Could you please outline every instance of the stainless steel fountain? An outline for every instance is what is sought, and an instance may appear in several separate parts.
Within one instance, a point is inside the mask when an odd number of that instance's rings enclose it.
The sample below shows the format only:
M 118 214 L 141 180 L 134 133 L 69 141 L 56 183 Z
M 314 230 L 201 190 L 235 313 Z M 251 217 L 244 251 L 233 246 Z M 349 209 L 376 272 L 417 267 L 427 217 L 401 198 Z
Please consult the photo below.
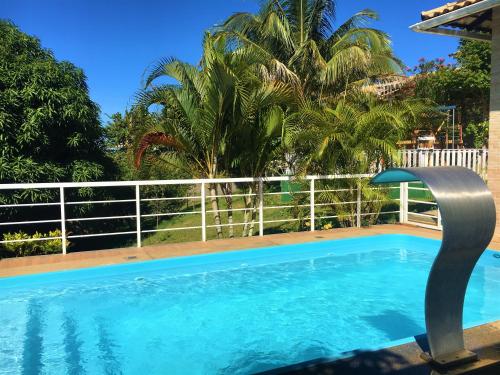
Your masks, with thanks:
M 496 216 L 494 200 L 483 179 L 471 170 L 460 167 L 431 167 L 429 168 L 396 168 L 387 170 L 379 174 L 372 179 L 373 184 L 420 181 L 426 184 L 435 198 L 441 214 L 443 231 L 443 237 L 441 247 L 431 269 L 426 287 L 425 304 L 425 314 L 427 337 L 430 350 L 429 359 L 431 363 L 440 367 L 451 367 L 476 360 L 477 355 L 465 348 L 462 322 L 464 299 L 469 279 L 477 261 L 492 239 L 495 230 Z

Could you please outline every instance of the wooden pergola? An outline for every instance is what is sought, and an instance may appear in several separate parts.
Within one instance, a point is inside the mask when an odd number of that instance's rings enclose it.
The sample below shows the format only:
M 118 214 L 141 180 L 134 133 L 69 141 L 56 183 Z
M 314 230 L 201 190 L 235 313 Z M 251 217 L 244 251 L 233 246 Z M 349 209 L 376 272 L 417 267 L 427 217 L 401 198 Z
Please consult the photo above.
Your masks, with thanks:
M 437 34 L 484 41 L 492 43 L 491 79 L 490 110 L 489 142 L 488 143 L 489 153 L 487 179 L 489 188 L 493 194 L 496 206 L 497 228 L 495 239 L 500 239 L 500 190 L 500 0 L 467 0 L 452 2 L 435 9 L 421 12 L 422 21 L 412 26 L 411 29 L 418 32 Z

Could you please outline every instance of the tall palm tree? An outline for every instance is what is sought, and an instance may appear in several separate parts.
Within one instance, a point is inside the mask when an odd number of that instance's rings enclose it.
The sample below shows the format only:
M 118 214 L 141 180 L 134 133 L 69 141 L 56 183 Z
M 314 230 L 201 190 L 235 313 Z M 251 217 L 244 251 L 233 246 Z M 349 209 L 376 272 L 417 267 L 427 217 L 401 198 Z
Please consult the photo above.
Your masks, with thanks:
M 253 176 L 263 170 L 256 167 L 252 170 L 246 165 L 262 164 L 261 155 L 254 146 L 255 137 L 263 128 L 270 129 L 274 113 L 285 108 L 295 95 L 291 85 L 277 80 L 284 75 L 276 67 L 264 65 L 269 61 L 258 55 L 249 55 L 239 50 L 227 51 L 227 42 L 224 37 L 205 34 L 204 53 L 199 67 L 186 64 L 174 59 L 165 59 L 152 69 L 145 82 L 145 90 L 139 94 L 139 104 L 147 106 L 155 104 L 162 106 L 163 120 L 160 128 L 148 129 L 139 139 L 136 150 L 136 165 L 139 166 L 144 153 L 148 150 L 175 168 L 188 169 L 192 177 L 211 178 L 231 175 L 237 167 L 245 165 L 247 175 Z M 221 222 L 217 194 L 217 183 L 209 185 L 213 213 L 218 237 L 222 235 Z M 175 85 L 156 84 L 161 77 L 171 77 L 179 83 Z M 232 223 L 231 200 L 228 196 L 228 213 L 230 224 Z M 230 195 L 230 185 L 222 185 L 224 195 Z M 268 130 L 266 142 L 276 133 Z M 232 237 L 232 225 L 230 225 L 230 234 Z M 157 149 L 151 146 L 162 147 Z
M 335 17 L 336 3 L 331 0 L 266 0 L 256 14 L 248 13 L 236 13 L 217 29 L 218 33 L 231 36 L 238 45 L 251 49 L 256 53 L 267 54 L 294 72 L 300 79 L 303 90 L 308 94 L 320 99 L 337 95 L 347 90 L 350 85 L 376 78 L 383 75 L 400 73 L 400 63 L 393 55 L 390 46 L 390 40 L 386 34 L 376 29 L 367 27 L 368 22 L 377 18 L 377 14 L 370 10 L 363 10 L 357 13 L 335 29 Z

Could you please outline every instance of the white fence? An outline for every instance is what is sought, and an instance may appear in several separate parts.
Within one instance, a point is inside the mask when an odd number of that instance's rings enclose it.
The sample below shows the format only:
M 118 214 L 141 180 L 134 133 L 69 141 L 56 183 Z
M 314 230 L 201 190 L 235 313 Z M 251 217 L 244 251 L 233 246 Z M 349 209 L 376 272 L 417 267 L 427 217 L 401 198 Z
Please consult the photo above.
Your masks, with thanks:
M 224 194 L 210 195 L 207 189 L 209 185 L 227 183 L 254 183 L 258 188 L 252 193 L 231 194 L 230 197 L 255 197 L 257 203 L 255 207 L 257 213 L 255 223 L 260 236 L 264 235 L 265 224 L 308 220 L 311 232 L 316 230 L 318 220 L 339 218 L 344 215 L 326 215 L 316 213 L 319 207 L 342 205 L 350 205 L 354 208 L 353 221 L 357 227 L 361 226 L 363 217 L 374 215 L 399 214 L 399 210 L 380 212 L 363 212 L 362 205 L 371 201 L 363 200 L 360 182 L 354 189 L 345 189 L 325 188 L 325 182 L 332 182 L 346 179 L 359 181 L 373 177 L 369 174 L 357 175 L 307 176 L 299 180 L 289 177 L 210 179 L 107 182 L 71 183 L 0 184 L 0 192 L 7 193 L 21 190 L 46 189 L 58 191 L 58 202 L 10 204 L 0 205 L 0 209 L 7 208 L 25 208 L 59 206 L 60 215 L 57 219 L 43 220 L 10 221 L 0 222 L 0 228 L 25 225 L 34 226 L 44 224 L 55 224 L 61 231 L 61 236 L 23 239 L 1 240 L 0 244 L 31 241 L 61 240 L 61 252 L 66 254 L 69 240 L 94 237 L 128 235 L 136 235 L 136 246 L 141 247 L 144 235 L 164 231 L 199 230 L 201 240 L 207 241 L 207 229 L 217 227 L 246 225 L 247 223 L 214 224 L 210 226 L 207 222 L 207 216 L 215 211 L 206 208 L 212 197 L 220 198 L 228 196 Z M 88 188 L 112 188 L 114 187 L 126 187 L 135 189 L 135 197 L 130 199 L 106 200 L 65 200 L 67 189 Z M 135 212 L 129 215 L 86 217 L 68 217 L 67 210 L 68 206 L 110 204 L 111 203 L 125 203 L 134 204 Z M 66 224 L 81 221 L 109 221 L 118 219 L 129 219 L 135 221 L 135 230 L 113 232 L 87 233 L 68 233 Z M 172 216 L 177 215 L 201 215 L 201 225 L 183 227 L 151 229 L 142 229 L 142 223 L 145 218 Z M 141 207 L 145 202 L 160 201 L 184 201 L 188 199 L 198 201 L 199 210 L 171 212 L 160 212 L 149 214 L 141 213 Z M 171 185 L 189 185 L 192 193 L 187 196 L 146 198 L 141 195 L 141 188 L 153 186 L 167 186 Z M 277 196 L 292 194 L 301 194 L 307 197 L 304 204 L 265 205 L 265 196 Z M 308 216 L 299 218 L 270 219 L 266 217 L 266 211 L 290 209 L 296 207 L 302 207 L 308 210 Z M 265 184 L 288 181 L 308 188 L 297 191 L 266 191 Z M 347 201 L 317 202 L 317 195 L 323 193 L 338 193 L 348 191 L 351 196 Z M 249 208 L 233 208 L 232 211 L 243 211 Z M 220 208 L 220 212 L 229 211 Z M 372 189 L 381 189 L 379 186 Z
M 477 173 L 484 177 L 486 174 L 488 155 L 488 149 L 437 149 L 435 150 L 400 150 L 400 165 L 403 167 L 422 167 L 445 166 L 462 166 L 473 170 Z
M 243 222 L 211 224 L 207 223 L 207 216 L 214 213 L 214 209 L 207 209 L 207 204 L 212 198 L 241 197 L 254 197 L 257 203 L 255 208 L 242 208 L 218 209 L 220 213 L 230 211 L 256 211 L 255 220 L 251 223 L 258 228 L 259 235 L 263 237 L 265 224 L 294 222 L 308 220 L 311 232 L 317 229 L 316 221 L 340 218 L 340 214 L 326 215 L 319 213 L 319 208 L 340 205 L 355 207 L 352 220 L 358 228 L 362 225 L 362 218 L 367 216 L 397 214 L 401 223 L 408 223 L 430 228 L 441 229 L 441 220 L 437 206 L 425 186 L 412 183 L 404 183 L 389 189 L 399 189 L 398 197 L 393 196 L 394 201 L 399 201 L 399 209 L 380 212 L 363 212 L 363 204 L 371 202 L 364 200 L 360 183 L 355 189 L 324 189 L 325 183 L 349 179 L 364 180 L 373 176 L 369 174 L 357 175 L 307 176 L 299 180 L 288 177 L 176 180 L 67 183 L 6 184 L 0 185 L 0 193 L 7 195 L 22 191 L 31 191 L 43 189 L 54 190 L 57 201 L 37 202 L 28 202 L 0 205 L 0 217 L 4 216 L 1 209 L 29 209 L 58 206 L 58 217 L 45 220 L 33 217 L 29 220 L 15 220 L 0 222 L 0 244 L 33 241 L 61 240 L 61 253 L 67 253 L 68 241 L 87 238 L 110 236 L 135 235 L 137 247 L 141 247 L 144 236 L 155 232 L 198 231 L 202 241 L 207 241 L 207 229 L 248 225 L 247 221 Z M 487 150 L 401 150 L 401 165 L 407 167 L 460 165 L 472 169 L 484 177 L 486 173 L 487 157 Z M 68 190 L 81 188 L 94 189 L 128 188 L 134 190 L 134 195 L 125 199 L 83 200 L 66 199 Z M 294 193 L 309 198 L 301 204 L 266 205 L 264 197 L 290 195 L 290 191 L 270 191 L 264 186 L 283 181 L 299 183 L 308 187 Z M 116 204 L 133 204 L 133 212 L 122 215 L 107 215 L 92 217 L 76 216 L 68 217 L 68 207 Z M 109 222 L 115 220 L 130 220 L 134 222 L 133 229 L 113 232 L 83 233 L 76 233 L 67 230 L 68 224 L 79 222 Z M 2 228 L 44 225 L 55 225 L 61 232 L 60 236 L 15 239 L 4 239 Z M 143 220 L 154 218 L 178 217 L 183 215 L 200 215 L 199 225 L 150 229 L 143 228 Z M 148 213 L 141 210 L 147 202 L 169 202 L 189 201 L 197 202 L 191 211 L 161 212 Z M 144 188 L 154 186 L 160 187 L 171 186 L 189 186 L 189 195 L 167 197 L 163 196 L 147 197 L 140 193 Z M 212 195 L 207 189 L 211 184 L 233 184 L 252 183 L 256 186 L 252 193 L 220 194 Z M 303 208 L 308 211 L 308 216 L 278 219 L 269 217 L 268 210 L 287 210 L 295 207 Z M 352 195 L 344 201 L 317 202 L 318 193 L 339 193 L 347 191 Z

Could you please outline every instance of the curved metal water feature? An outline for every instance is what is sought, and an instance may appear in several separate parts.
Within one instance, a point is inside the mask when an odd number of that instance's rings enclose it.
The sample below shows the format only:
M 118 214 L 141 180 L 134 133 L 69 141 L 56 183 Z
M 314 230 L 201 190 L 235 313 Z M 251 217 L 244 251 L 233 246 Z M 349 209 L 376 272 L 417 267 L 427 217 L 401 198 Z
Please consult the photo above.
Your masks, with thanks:
M 373 184 L 420 181 L 424 182 L 433 194 L 441 213 L 443 230 L 443 237 L 441 247 L 431 269 L 426 287 L 425 304 L 425 316 L 428 342 L 430 349 L 431 361 L 437 365 L 448 367 L 477 359 L 477 355 L 465 349 L 462 324 L 463 306 L 467 285 L 475 264 L 491 240 L 495 230 L 496 216 L 495 207 L 492 195 L 481 178 L 471 170 L 460 167 L 433 167 L 429 168 L 396 168 L 387 170 L 379 174 L 372 179 Z

